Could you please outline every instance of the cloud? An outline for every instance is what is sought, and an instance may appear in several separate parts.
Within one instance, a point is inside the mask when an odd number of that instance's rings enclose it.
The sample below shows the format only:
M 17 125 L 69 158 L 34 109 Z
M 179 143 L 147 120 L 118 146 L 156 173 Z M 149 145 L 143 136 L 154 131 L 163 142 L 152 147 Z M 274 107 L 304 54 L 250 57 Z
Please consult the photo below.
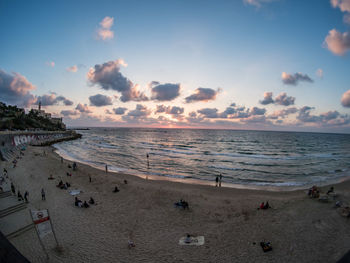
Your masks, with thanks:
M 244 3 L 250 5 L 255 6 L 255 7 L 259 8 L 263 5 L 261 4 L 268 3 L 275 1 L 277 0 L 243 0 Z
M 208 88 L 202 88 L 200 87 L 196 89 L 195 93 L 185 98 L 186 103 L 189 103 L 199 101 L 204 101 L 215 100 L 215 99 L 217 95 L 220 91 L 220 89 L 219 89 L 216 91 L 212 89 Z
M 111 26 L 112 28 L 114 22 L 114 18 L 112 17 L 106 16 L 100 23 L 100 27 L 97 32 L 99 38 L 103 40 L 106 40 L 113 39 L 114 35 L 114 33 L 111 29 Z
M 180 84 L 172 84 L 168 83 L 164 84 L 160 84 L 160 86 L 158 82 L 153 82 L 149 85 L 152 85 L 152 98 L 153 100 L 164 101 L 170 101 L 174 99 L 180 95 Z
M 45 63 L 47 64 L 46 65 L 50 67 L 55 67 L 55 62 L 53 61 L 49 61 Z
M 266 109 L 262 108 L 254 107 L 250 109 L 250 114 L 251 116 L 258 115 L 264 115 L 266 111 Z
M 20 106 L 28 107 L 32 104 L 36 102 L 36 98 L 29 92 L 36 89 L 36 87 L 28 81 L 25 77 L 20 74 L 15 72 L 11 74 L 7 73 L 0 69 L 0 98 L 2 102 L 13 104 Z
M 328 48 L 333 54 L 340 56 L 345 55 L 345 54 L 350 48 L 350 32 L 346 32 L 342 33 L 337 31 L 336 29 L 332 29 L 326 37 L 324 42 L 324 46 Z
M 343 20 L 346 23 L 350 24 L 350 0 L 331 0 L 331 5 L 332 3 L 333 8 L 337 8 L 338 7 L 342 12 L 346 12 L 345 13 Z
M 37 97 L 37 101 L 39 102 L 40 101 L 42 106 L 50 106 L 59 104 L 59 102 L 63 102 L 65 106 L 69 106 L 73 105 L 73 102 L 68 99 L 67 99 L 63 96 L 58 96 L 54 93 L 50 93 L 52 94 L 47 94 L 40 96 Z
M 264 95 L 264 99 L 259 102 L 263 105 L 266 105 L 274 103 L 274 101 L 272 97 L 273 93 L 271 92 L 265 92 Z
M 131 122 L 131 123 L 136 121 L 137 122 L 144 120 L 146 120 L 149 115 L 151 114 L 151 110 L 150 110 L 145 106 L 137 103 L 136 108 L 137 109 L 129 111 L 127 115 L 122 116 L 122 119 L 127 122 Z
M 113 108 L 113 112 L 118 115 L 122 115 L 125 114 L 126 110 L 128 109 L 123 107 L 119 107 L 117 108 Z
M 323 78 L 324 73 L 322 69 L 318 68 L 320 69 L 317 69 L 316 74 L 318 77 Z
M 115 90 L 121 93 L 122 95 L 119 99 L 124 102 L 131 101 L 144 101 L 148 100 L 147 96 L 137 90 L 137 86 L 134 86 L 132 82 L 121 74 L 120 69 L 121 66 L 127 66 L 123 59 L 117 59 L 119 60 L 111 61 L 107 62 L 101 65 L 97 63 L 92 69 L 91 67 L 87 74 L 87 78 L 89 82 L 93 85 L 99 85 L 102 89 L 107 90 Z
M 103 106 L 112 105 L 112 99 L 111 97 L 100 94 L 96 94 L 98 95 L 91 96 L 89 97 L 90 103 L 91 106 L 95 106 L 99 107 Z
M 350 90 L 347 91 L 343 94 L 341 100 L 341 104 L 345 107 L 349 107 L 350 109 Z
M 75 110 L 62 110 L 61 113 L 62 115 L 67 116 L 71 116 L 78 115 L 78 112 Z
M 282 72 L 281 78 L 282 76 L 282 82 L 287 85 L 294 85 L 294 86 L 298 85 L 298 83 L 302 81 L 307 82 L 308 82 L 312 83 L 313 81 L 307 74 L 297 73 L 293 74 L 289 74 L 285 72 Z
M 204 108 L 196 111 L 198 112 L 198 113 L 202 115 L 204 116 L 202 117 L 209 118 L 219 118 L 218 109 L 214 108 Z
M 84 105 L 80 103 L 76 106 L 76 107 L 75 109 L 82 113 L 92 113 L 92 111 L 88 108 L 87 104 L 84 104 Z
M 157 105 L 157 108 L 155 112 L 156 114 L 159 113 L 164 113 L 172 115 L 175 117 L 177 117 L 184 113 L 184 108 L 182 107 L 172 106 Z
M 287 96 L 287 94 L 286 93 L 282 93 L 278 95 L 275 99 L 272 98 L 273 94 L 272 92 L 265 92 L 264 95 L 264 99 L 260 101 L 260 104 L 264 105 L 273 104 L 287 106 L 293 105 L 295 100 L 295 98 L 291 96 Z
M 287 94 L 286 93 L 282 93 L 278 95 L 275 99 L 275 104 L 286 106 L 294 105 L 295 98 L 291 96 L 287 96 Z
M 73 66 L 66 68 L 66 71 L 74 73 L 78 71 L 78 66 L 77 65 L 73 65 Z
M 290 114 L 293 114 L 298 112 L 298 109 L 294 107 L 286 109 L 284 109 L 276 111 L 274 111 L 270 116 L 269 114 L 268 118 L 273 119 L 284 118 Z

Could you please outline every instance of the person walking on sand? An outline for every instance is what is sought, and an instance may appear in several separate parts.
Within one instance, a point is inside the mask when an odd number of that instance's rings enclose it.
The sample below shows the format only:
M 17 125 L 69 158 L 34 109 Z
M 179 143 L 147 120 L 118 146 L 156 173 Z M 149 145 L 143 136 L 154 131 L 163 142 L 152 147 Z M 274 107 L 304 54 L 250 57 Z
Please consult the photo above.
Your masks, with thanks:
M 41 190 L 42 200 L 46 200 L 45 192 L 43 188 Z
M 219 178 L 217 175 L 215 180 L 216 182 L 215 188 L 216 187 L 218 186 Z
M 27 192 L 29 191 L 25 191 L 24 198 L 26 203 L 30 202 L 28 200 L 29 193 Z
M 89 175 L 89 181 L 91 184 L 92 180 L 91 175 Z
M 221 187 L 222 179 L 222 174 L 220 172 L 219 179 L 219 187 Z

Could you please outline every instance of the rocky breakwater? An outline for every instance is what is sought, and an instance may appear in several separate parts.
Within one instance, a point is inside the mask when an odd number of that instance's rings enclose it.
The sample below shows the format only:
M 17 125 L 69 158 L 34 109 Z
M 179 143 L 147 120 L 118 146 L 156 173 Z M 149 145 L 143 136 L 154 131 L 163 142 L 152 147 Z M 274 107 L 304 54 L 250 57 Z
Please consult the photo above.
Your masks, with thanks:
M 4 131 L 0 132 L 0 158 L 7 161 L 12 159 L 16 152 L 21 149 L 27 145 L 40 146 L 47 146 L 58 142 L 77 139 L 81 138 L 81 134 L 79 134 L 74 131 L 70 130 L 71 131 Z

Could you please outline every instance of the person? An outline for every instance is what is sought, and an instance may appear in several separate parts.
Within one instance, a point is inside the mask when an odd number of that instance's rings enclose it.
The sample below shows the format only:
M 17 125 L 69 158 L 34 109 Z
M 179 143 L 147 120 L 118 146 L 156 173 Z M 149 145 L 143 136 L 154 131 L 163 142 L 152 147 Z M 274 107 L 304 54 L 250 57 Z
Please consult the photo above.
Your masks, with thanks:
M 129 182 L 126 180 L 124 180 L 124 184 L 127 184 Z
M 115 188 L 113 192 L 119 192 L 119 190 L 117 186 L 115 186 Z
M 74 172 L 77 168 L 77 165 L 75 161 L 73 164 L 73 170 Z
M 46 200 L 45 192 L 43 188 L 41 190 L 42 200 Z
M 75 206 L 77 206 L 81 207 L 82 201 L 77 198 L 79 197 L 75 197 Z
M 335 187 L 331 186 L 327 193 L 328 196 L 329 193 L 333 193 L 334 192 L 334 188 Z
M 90 196 L 89 204 L 95 204 L 95 202 L 93 198 L 91 197 Z
M 271 207 L 270 206 L 268 202 L 269 201 L 267 201 L 264 207 L 263 208 L 263 209 L 267 209 Z
M 3 167 L 3 172 L 4 176 L 7 176 L 7 172 L 8 173 L 6 169 L 4 168 Z
M 27 192 L 29 191 L 25 191 L 24 198 L 26 203 L 30 202 L 28 200 L 29 193 Z
M 260 209 L 264 209 L 264 205 L 265 206 L 263 201 L 260 205 Z
M 131 240 L 129 240 L 128 243 L 128 248 L 131 249 L 133 247 L 135 247 L 135 245 L 133 241 Z
M 52 180 L 55 179 L 52 175 L 51 173 L 49 178 L 48 176 L 48 180 Z
M 23 201 L 23 197 L 18 189 L 17 198 L 18 196 L 18 201 Z
M 149 154 L 147 152 L 146 156 L 147 160 L 147 168 L 149 168 Z
M 216 188 L 218 185 L 219 177 L 217 175 L 215 180 L 216 182 L 216 186 L 215 184 Z
M 219 179 L 219 187 L 221 187 L 222 178 L 222 174 L 220 172 Z
M 15 195 L 15 187 L 11 181 L 11 190 L 14 195 Z
M 106 163 L 105 168 L 105 172 L 108 173 L 108 165 Z
M 63 187 L 63 181 L 61 179 L 57 186 L 58 187 L 62 189 Z
M 85 201 L 84 200 L 83 206 L 84 208 L 88 208 L 89 206 L 89 204 Z
M 187 235 L 184 242 L 188 244 L 191 243 L 192 240 L 190 234 L 187 234 Z

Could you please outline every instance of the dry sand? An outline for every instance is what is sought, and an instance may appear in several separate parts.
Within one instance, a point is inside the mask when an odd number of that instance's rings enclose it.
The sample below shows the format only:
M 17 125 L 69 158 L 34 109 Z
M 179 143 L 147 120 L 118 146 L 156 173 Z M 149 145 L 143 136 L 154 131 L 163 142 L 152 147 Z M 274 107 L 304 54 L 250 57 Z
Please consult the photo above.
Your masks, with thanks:
M 46 236 L 45 242 L 50 258 L 50 262 L 335 262 L 350 249 L 350 219 L 340 216 L 338 209 L 334 208 L 335 201 L 323 203 L 308 197 L 305 190 L 282 192 L 272 192 L 186 184 L 175 182 L 147 180 L 132 175 L 107 173 L 79 163 L 77 172 L 67 168 L 68 160 L 62 163 L 51 147 L 28 147 L 23 158 L 19 160 L 16 169 L 11 164 L 2 162 L 2 168 L 6 167 L 13 182 L 22 192 L 29 191 L 29 209 L 49 209 L 54 228 L 62 251 L 57 253 L 52 235 Z M 22 254 L 32 262 L 46 262 L 34 228 L 10 240 Z M 87 209 L 74 207 L 74 198 L 67 191 L 55 187 L 60 178 L 71 183 L 70 189 L 82 189 L 79 199 L 88 200 L 91 195 L 98 204 Z M 180 246 L 177 241 L 187 233 L 205 237 L 205 244 L 201 246 Z M 350 203 L 350 182 L 346 181 L 334 186 L 340 200 Z M 173 204 L 181 198 L 189 202 L 190 210 L 175 209 Z M 272 251 L 264 253 L 258 242 L 263 240 L 270 241 L 273 247 Z M 273 209 L 257 210 L 260 202 L 268 200 Z M 46 190 L 46 201 L 41 200 L 41 187 Z M 127 248 L 130 238 L 137 245 L 131 249 Z M 121 191 L 117 193 L 111 192 L 117 184 Z M 47 180 L 51 173 L 57 180 Z M 73 177 L 67 177 L 65 172 L 71 172 Z M 329 187 L 322 187 L 323 194 Z M 89 174 L 93 180 L 89 184 Z M 43 156 L 44 148 L 47 154 Z

